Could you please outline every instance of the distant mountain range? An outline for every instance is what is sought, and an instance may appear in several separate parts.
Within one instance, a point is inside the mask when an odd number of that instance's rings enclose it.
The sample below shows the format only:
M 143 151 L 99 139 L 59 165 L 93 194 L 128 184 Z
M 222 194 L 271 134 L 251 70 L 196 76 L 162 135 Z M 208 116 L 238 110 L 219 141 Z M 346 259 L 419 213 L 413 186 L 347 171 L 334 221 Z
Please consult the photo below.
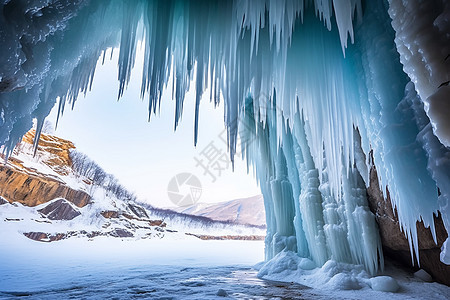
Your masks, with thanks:
M 265 226 L 266 222 L 265 217 L 264 203 L 262 195 L 256 195 L 256 196 L 212 204 L 208 203 L 200 203 L 187 207 L 183 207 L 169 208 L 175 211 L 182 213 L 187 214 L 205 217 L 215 220 L 222 221 L 226 221 L 238 224 L 246 225 Z

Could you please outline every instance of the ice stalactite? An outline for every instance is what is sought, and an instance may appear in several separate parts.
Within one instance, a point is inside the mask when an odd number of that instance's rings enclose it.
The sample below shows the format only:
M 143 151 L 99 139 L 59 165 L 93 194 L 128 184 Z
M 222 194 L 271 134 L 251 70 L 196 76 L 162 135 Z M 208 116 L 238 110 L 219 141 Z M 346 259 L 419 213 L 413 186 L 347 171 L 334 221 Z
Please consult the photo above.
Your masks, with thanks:
M 362 121 L 359 126 L 362 137 L 363 150 L 367 154 L 373 148 L 374 162 L 377 169 L 383 193 L 389 189 L 394 208 L 399 212 L 399 222 L 410 243 L 411 257 L 414 263 L 414 253 L 419 261 L 418 242 L 416 228 L 416 221 L 423 220 L 426 227 L 430 227 L 434 235 L 434 225 L 433 214 L 437 213 L 438 207 L 438 199 L 436 182 L 431 178 L 430 173 L 426 171 L 427 154 L 416 140 L 419 130 L 409 109 L 404 109 L 400 104 L 405 97 L 404 90 L 410 79 L 402 72 L 399 54 L 395 51 L 394 32 L 391 27 L 389 18 L 380 19 L 380 15 L 386 14 L 381 6 L 371 5 L 372 14 L 367 14 L 364 22 L 360 28 L 356 30 L 356 39 L 360 41 L 361 53 L 356 55 L 361 56 L 363 72 L 360 73 L 365 85 L 364 96 L 361 101 L 362 113 Z M 387 60 L 390 64 L 383 64 Z
M 402 106 L 410 108 L 414 115 L 414 119 L 420 131 L 417 136 L 417 140 L 427 154 L 427 168 L 439 188 L 440 194 L 438 198 L 438 204 L 446 229 L 450 228 L 450 175 L 448 171 L 450 168 L 450 149 L 442 145 L 437 137 L 433 133 L 431 122 L 425 112 L 423 103 L 415 91 L 413 83 L 409 83 L 406 88 L 405 94 L 407 95 Z M 443 250 L 441 253 L 441 261 L 450 265 L 450 239 L 447 238 L 443 246 Z M 436 240 L 435 234 L 433 237 Z
M 438 203 L 428 201 L 424 201 L 424 205 L 430 205 L 442 213 L 444 223 L 448 233 L 450 228 L 450 195 L 448 186 L 450 181 L 449 172 L 450 122 L 448 117 L 450 113 L 450 105 L 448 100 L 450 96 L 450 33 L 450 4 L 446 1 L 402 1 L 390 0 L 389 13 L 392 19 L 392 26 L 395 31 L 395 42 L 404 70 L 414 84 L 409 86 L 407 95 L 414 104 L 415 118 L 419 120 L 417 125 L 421 131 L 417 136 L 417 140 L 422 146 L 427 155 L 427 167 L 431 175 L 441 192 Z M 448 238 L 443 247 L 441 254 L 441 261 L 450 265 L 450 242 Z M 425 224 L 434 227 L 431 219 L 427 218 Z M 422 106 L 418 102 L 418 98 L 423 102 Z M 415 95 L 414 87 L 420 99 Z
M 273 1 L 269 0 L 251 1 L 82 1 L 60 5 L 52 1 L 20 2 L 10 0 L 1 5 L 0 36 L 10 52 L 0 51 L 0 58 L 7 63 L 0 65 L 0 143 L 8 152 L 29 128 L 33 117 L 43 120 L 58 98 L 61 114 L 67 102 L 73 106 L 79 94 L 90 89 L 99 56 L 105 59 L 106 49 L 119 47 L 119 99 L 127 87 L 134 64 L 138 42 L 142 41 L 145 53 L 141 90 L 141 97 L 149 97 L 149 115 L 158 111 L 164 87 L 173 79 L 172 97 L 175 104 L 175 129 L 181 119 L 185 94 L 191 87 L 196 90 L 194 145 L 197 137 L 200 102 L 207 87 L 211 87 L 210 100 L 217 104 L 223 99 L 230 157 L 235 157 L 238 133 L 243 143 L 242 156 L 255 171 L 264 197 L 267 221 L 266 256 L 269 260 L 285 247 L 311 259 L 320 266 L 330 259 L 364 265 L 369 272 L 375 273 L 383 261 L 376 223 L 368 208 L 365 193 L 372 164 L 376 167 L 383 192 L 389 191 L 402 228 L 410 241 L 412 256 L 419 260 L 416 222 L 420 220 L 434 232 L 433 216 L 439 209 L 449 232 L 449 173 L 446 137 L 449 126 L 440 113 L 447 107 L 442 100 L 448 95 L 448 58 L 439 57 L 448 49 L 448 4 L 436 0 L 434 5 L 392 0 L 388 2 L 351 0 L 333 1 Z M 416 34 L 431 26 L 436 42 Z M 441 259 L 448 264 L 449 258 L 447 243 Z M 409 16 L 420 18 L 409 30 Z M 419 7 L 431 13 L 421 16 Z M 411 92 L 414 83 L 419 96 Z M 425 105 L 418 105 L 418 96 Z M 373 161 L 368 159 L 373 151 Z
M 276 149 L 277 142 L 275 105 L 266 109 L 267 115 L 265 124 L 255 122 L 252 114 L 246 113 L 241 125 L 240 136 L 244 143 L 244 153 L 252 155 L 249 162 L 255 164 L 257 175 L 264 194 L 269 189 L 270 195 L 265 198 L 268 221 L 275 225 L 276 233 L 268 233 L 266 240 L 266 250 L 269 254 L 269 259 L 284 248 L 292 249 L 295 236 L 298 255 L 311 258 L 319 267 L 330 259 L 345 262 L 365 265 L 369 272 L 374 273 L 383 265 L 381 245 L 374 216 L 369 210 L 367 203 L 365 185 L 356 168 L 352 168 L 343 184 L 341 198 L 333 197 L 330 190 L 326 169 L 321 172 L 316 168 L 310 150 L 304 126 L 308 126 L 300 115 L 296 114 L 292 135 L 289 128 L 283 128 L 283 143 Z M 291 205 L 291 212 L 276 207 L 286 208 Z M 268 169 L 267 165 L 269 161 L 274 162 Z M 247 106 L 254 104 L 247 99 Z M 261 134 L 256 134 L 258 127 Z M 272 160 L 268 155 L 275 156 Z
M 58 98 L 60 98 L 60 110 L 62 114 L 66 101 L 74 103 L 80 92 L 87 92 L 92 81 L 98 58 L 107 48 L 118 44 L 120 36 L 120 28 L 117 21 L 121 11 L 118 7 L 106 6 L 98 2 L 88 3 L 81 1 L 62 1 L 57 3 L 37 1 L 24 2 L 16 1 L 9 1 L 1 7 L 2 11 L 0 15 L 0 39 L 8 46 L 1 51 L 2 61 L 0 69 L 0 105 L 4 121 L 0 121 L 0 144 L 5 146 L 8 155 L 21 137 L 32 125 L 32 119 L 36 118 L 42 121 L 49 113 Z
M 296 166 L 299 170 L 301 185 L 301 192 L 299 196 L 300 210 L 304 216 L 302 220 L 302 225 L 306 234 L 306 239 L 310 254 L 312 259 L 316 264 L 321 265 L 327 261 L 328 255 L 325 238 L 323 209 L 322 204 L 322 196 L 319 190 L 319 172 L 315 167 L 305 133 L 304 122 L 296 114 L 297 120 L 294 135 L 298 144 L 296 159 Z

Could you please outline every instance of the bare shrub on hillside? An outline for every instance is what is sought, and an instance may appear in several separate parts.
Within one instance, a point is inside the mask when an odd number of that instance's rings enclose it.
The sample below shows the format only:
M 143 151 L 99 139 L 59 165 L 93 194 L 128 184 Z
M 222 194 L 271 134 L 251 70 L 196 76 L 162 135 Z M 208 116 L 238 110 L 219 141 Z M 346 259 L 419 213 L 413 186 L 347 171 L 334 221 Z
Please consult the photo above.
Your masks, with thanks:
M 114 177 L 114 175 L 106 173 L 98 164 L 83 153 L 76 150 L 70 150 L 70 157 L 72 161 L 72 168 L 77 177 L 82 177 L 88 179 L 91 183 L 91 194 L 95 187 L 103 187 L 108 195 L 114 195 L 119 199 L 136 201 L 136 196 L 119 183 L 118 179 Z

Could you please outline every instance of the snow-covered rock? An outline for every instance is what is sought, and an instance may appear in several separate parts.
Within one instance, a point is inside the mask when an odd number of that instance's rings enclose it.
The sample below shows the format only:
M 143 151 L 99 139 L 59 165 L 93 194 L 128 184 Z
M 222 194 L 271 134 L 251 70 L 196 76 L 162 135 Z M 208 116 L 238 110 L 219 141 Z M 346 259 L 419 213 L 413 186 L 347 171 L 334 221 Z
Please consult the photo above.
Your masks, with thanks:
M 428 274 L 425 270 L 421 269 L 414 273 L 414 277 L 418 278 L 424 281 L 425 282 L 432 282 L 433 280 L 430 274 Z
M 43 204 L 46 205 L 42 208 L 40 208 L 37 210 L 51 220 L 71 220 L 75 218 L 81 214 L 77 208 L 66 200 L 64 199 L 57 199 L 49 203 Z
M 387 276 L 377 276 L 370 279 L 371 287 L 372 289 L 376 291 L 389 292 L 397 292 L 400 288 L 397 282 L 394 278 Z

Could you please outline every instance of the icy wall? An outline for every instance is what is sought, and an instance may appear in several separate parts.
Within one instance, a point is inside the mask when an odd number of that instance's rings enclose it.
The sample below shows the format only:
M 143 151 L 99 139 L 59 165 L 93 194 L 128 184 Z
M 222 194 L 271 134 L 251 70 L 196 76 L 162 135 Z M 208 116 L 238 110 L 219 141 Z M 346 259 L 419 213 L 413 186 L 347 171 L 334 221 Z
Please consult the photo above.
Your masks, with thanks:
M 242 155 L 255 170 L 264 196 L 267 220 L 266 259 L 286 248 L 296 251 L 301 256 L 310 257 L 319 267 L 329 259 L 345 262 L 362 264 L 373 274 L 384 263 L 376 222 L 367 205 L 366 190 L 370 166 L 376 166 L 383 192 L 388 189 L 399 216 L 400 225 L 410 241 L 412 257 L 418 258 L 416 221 L 421 220 L 434 231 L 433 214 L 440 210 L 449 232 L 450 166 L 448 111 L 449 85 L 449 5 L 444 1 L 363 1 L 354 0 L 326 1 L 126 1 L 118 0 L 88 1 L 24 1 L 2 0 L 0 19 L 0 143 L 8 154 L 31 125 L 32 117 L 37 117 L 40 125 L 58 98 L 61 114 L 66 103 L 73 104 L 79 93 L 89 91 L 97 60 L 108 47 L 119 47 L 119 98 L 127 86 L 134 63 L 137 41 L 144 40 L 145 49 L 141 97 L 149 97 L 149 115 L 158 111 L 162 88 L 173 78 L 173 97 L 175 101 L 175 129 L 182 115 L 184 98 L 193 78 L 196 100 L 194 145 L 197 139 L 200 98 L 207 85 L 211 87 L 210 99 L 216 103 L 223 99 L 230 155 L 235 156 L 238 134 L 242 142 Z M 447 239 L 440 260 L 450 264 L 450 243 Z

